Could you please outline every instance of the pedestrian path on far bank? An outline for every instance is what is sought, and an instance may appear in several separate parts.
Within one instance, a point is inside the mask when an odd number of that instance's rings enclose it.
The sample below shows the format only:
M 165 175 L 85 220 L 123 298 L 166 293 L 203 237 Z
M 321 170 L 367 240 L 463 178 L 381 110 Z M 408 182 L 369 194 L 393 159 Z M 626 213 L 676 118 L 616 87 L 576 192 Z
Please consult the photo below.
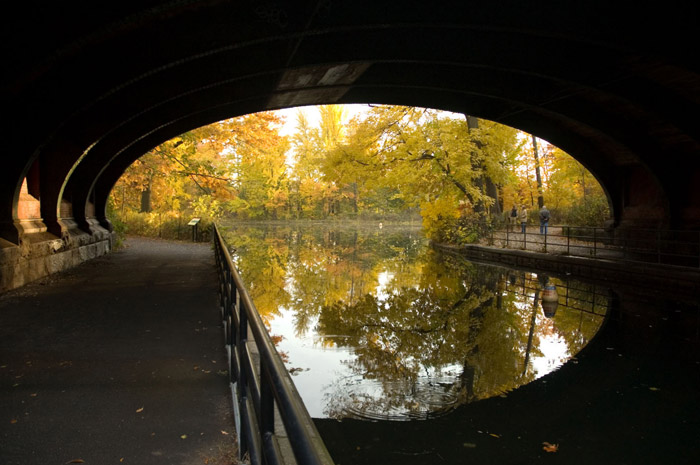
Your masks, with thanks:
M 596 239 L 592 236 L 585 239 L 576 237 L 568 237 L 561 226 L 550 226 L 545 234 L 540 233 L 540 226 L 527 226 L 525 235 L 521 231 L 520 224 L 510 229 L 497 230 L 480 241 L 480 245 L 491 246 L 509 249 L 524 250 L 554 254 L 613 259 L 619 259 L 624 258 L 624 251 L 619 247 L 607 245 L 602 242 L 603 237 Z
M 63 464 L 67 463 L 151 465 L 230 464 L 235 462 L 234 428 L 217 294 L 217 278 L 211 245 L 137 238 L 128 238 L 126 248 L 0 296 L 0 462 L 4 465 Z

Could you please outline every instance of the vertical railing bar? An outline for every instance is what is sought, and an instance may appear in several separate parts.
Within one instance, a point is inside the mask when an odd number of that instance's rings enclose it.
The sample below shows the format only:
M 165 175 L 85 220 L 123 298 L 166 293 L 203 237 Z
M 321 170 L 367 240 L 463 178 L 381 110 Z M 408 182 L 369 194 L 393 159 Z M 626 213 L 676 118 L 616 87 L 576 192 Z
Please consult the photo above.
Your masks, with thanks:
M 245 451 L 238 454 L 243 458 L 247 452 L 250 465 L 262 465 L 263 461 L 261 456 L 261 448 L 260 439 L 256 432 L 260 430 L 255 415 L 256 414 L 251 414 L 251 399 L 247 398 L 241 398 L 241 409 L 242 425 L 245 424 L 245 432 L 241 437 L 245 440 L 246 446 Z
M 245 344 L 247 340 L 247 317 L 245 309 L 245 305 L 243 302 L 239 302 L 237 315 L 239 324 L 237 330 L 237 350 L 240 357 L 240 362 L 244 365 L 240 371 L 239 376 L 240 391 L 242 397 L 247 397 L 248 391 L 248 385 L 246 361 L 246 357 L 243 356 L 245 352 Z
M 263 436 L 267 433 L 275 434 L 275 429 L 274 420 L 275 416 L 274 409 L 274 395 L 272 391 L 272 386 L 269 373 L 261 358 L 260 369 L 261 373 L 260 398 L 260 415 L 261 433 Z
M 263 452 L 265 459 L 266 465 L 284 465 L 284 461 L 282 457 L 282 453 L 275 435 L 271 433 L 265 433 L 262 437 L 262 442 Z
M 595 257 L 597 257 L 597 238 L 596 236 L 597 228 L 594 227 L 593 230 L 593 250 L 594 248 L 593 255 Z
M 248 396 L 252 401 L 257 418 L 260 418 L 261 414 L 260 404 L 261 402 L 261 384 L 260 377 L 255 370 L 256 365 L 254 363 L 251 349 L 251 345 L 254 345 L 254 341 L 248 340 L 243 345 L 244 349 L 240 357 L 244 360 L 243 365 L 246 370 L 246 378 L 248 381 L 247 385 L 248 391 L 247 390 Z M 260 421 L 258 423 L 260 426 Z

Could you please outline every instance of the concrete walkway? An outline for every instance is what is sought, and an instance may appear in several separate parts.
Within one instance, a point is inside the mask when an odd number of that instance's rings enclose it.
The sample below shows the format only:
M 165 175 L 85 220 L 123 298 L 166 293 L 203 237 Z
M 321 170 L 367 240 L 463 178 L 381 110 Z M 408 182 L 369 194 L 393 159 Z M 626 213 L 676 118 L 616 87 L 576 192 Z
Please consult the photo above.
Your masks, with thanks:
M 230 464 L 235 460 L 234 431 L 224 345 L 217 303 L 215 261 L 210 245 L 129 238 L 127 248 L 0 296 L 0 464 L 37 465 L 76 463 L 95 464 L 167 464 L 171 465 Z
M 622 259 L 626 256 L 621 248 L 604 244 L 601 236 L 595 243 L 592 236 L 586 240 L 574 238 L 567 238 L 561 227 L 553 226 L 548 229 L 548 235 L 539 234 L 539 226 L 526 228 L 527 234 L 522 234 L 519 228 L 515 228 L 511 231 L 501 230 L 496 231 L 489 237 L 481 240 L 480 245 L 491 245 L 497 247 L 518 250 L 527 250 L 537 252 L 544 252 L 552 254 L 563 254 L 584 257 L 610 259 Z M 593 235 L 592 231 L 585 234 Z M 493 243 L 489 244 L 492 239 Z

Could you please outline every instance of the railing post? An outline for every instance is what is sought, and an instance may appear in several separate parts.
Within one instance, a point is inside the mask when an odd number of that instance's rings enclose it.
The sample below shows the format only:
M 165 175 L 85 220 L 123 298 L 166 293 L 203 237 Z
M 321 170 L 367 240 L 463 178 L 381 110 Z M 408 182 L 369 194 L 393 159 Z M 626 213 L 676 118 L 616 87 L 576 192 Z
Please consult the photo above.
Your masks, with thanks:
M 264 436 L 267 434 L 273 434 L 275 430 L 274 425 L 274 397 L 272 389 L 270 376 L 261 358 L 260 365 L 261 381 L 260 406 L 261 422 L 260 427 L 264 442 Z
M 233 347 L 235 343 L 235 334 L 233 313 L 236 308 L 236 297 L 237 293 L 232 281 L 231 273 L 227 271 L 225 285 L 228 293 L 226 313 L 227 327 L 227 344 L 231 347 L 231 351 L 233 351 Z
M 596 236 L 597 228 L 594 227 L 593 230 L 593 256 L 596 257 L 597 255 L 597 238 Z
M 239 300 L 237 308 L 239 325 L 238 329 L 237 340 L 235 345 L 239 360 L 239 363 L 236 384 L 239 399 L 234 399 L 234 402 L 239 402 L 239 410 L 242 412 L 247 411 L 247 406 L 248 392 L 247 357 L 244 356 L 247 336 L 247 320 L 246 313 L 243 302 Z M 250 453 L 252 445 L 248 443 L 248 434 L 243 433 L 239 434 L 239 458 L 244 457 L 246 453 Z M 241 423 L 245 423 L 242 417 Z M 242 426 L 244 429 L 248 426 Z
M 567 226 L 566 228 L 567 234 L 566 232 L 567 240 L 567 255 L 571 255 L 570 250 L 570 241 L 571 231 L 569 226 Z
M 244 302 L 239 299 L 238 312 L 238 318 L 239 324 L 236 344 L 238 353 L 240 358 L 240 362 L 242 366 L 239 367 L 238 381 L 240 386 L 241 397 L 247 397 L 247 357 L 242 356 L 246 353 L 244 345 L 247 343 L 248 322 L 247 321 L 247 313 Z

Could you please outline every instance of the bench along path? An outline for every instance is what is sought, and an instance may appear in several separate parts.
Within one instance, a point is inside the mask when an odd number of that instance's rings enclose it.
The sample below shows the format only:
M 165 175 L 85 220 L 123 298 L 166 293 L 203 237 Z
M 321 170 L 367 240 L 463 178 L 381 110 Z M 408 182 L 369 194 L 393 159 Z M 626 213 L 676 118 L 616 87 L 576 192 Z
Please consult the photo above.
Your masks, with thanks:
M 233 442 L 235 438 L 217 293 L 217 279 L 211 245 L 129 238 L 127 248 L 0 296 L 0 464 L 13 465 L 82 463 L 89 464 L 230 464 L 236 455 Z

